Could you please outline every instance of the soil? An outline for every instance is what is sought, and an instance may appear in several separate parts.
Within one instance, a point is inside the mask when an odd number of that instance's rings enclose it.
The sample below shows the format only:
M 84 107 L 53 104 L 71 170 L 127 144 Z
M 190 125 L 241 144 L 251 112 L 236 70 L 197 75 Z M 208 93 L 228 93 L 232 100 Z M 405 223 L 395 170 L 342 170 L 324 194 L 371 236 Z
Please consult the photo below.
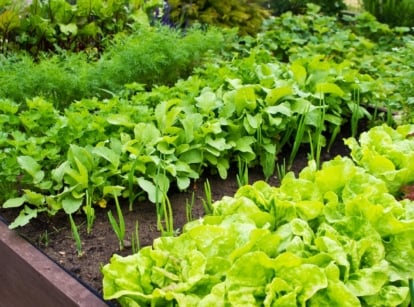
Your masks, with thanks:
M 86 220 L 84 215 L 75 216 L 75 222 L 79 226 L 80 236 L 82 240 L 83 255 L 79 257 L 71 231 L 68 217 L 62 213 L 52 217 L 41 216 L 34 220 L 28 225 L 17 229 L 18 233 L 25 238 L 97 294 L 102 296 L 102 275 L 100 271 L 101 266 L 109 262 L 111 257 L 114 253 L 125 255 L 133 253 L 131 246 L 127 246 L 123 251 L 119 251 L 119 244 L 115 234 L 108 220 L 107 212 L 112 209 L 115 216 L 115 206 L 108 205 L 105 209 L 97 207 L 95 223 L 91 234 L 86 234 Z M 195 202 L 192 212 L 192 218 L 197 219 L 204 215 L 202 201 L 205 197 L 204 192 L 204 183 L 208 178 L 211 188 L 213 200 L 219 200 L 225 195 L 233 196 L 238 188 L 236 177 L 237 169 L 233 166 L 229 171 L 228 179 L 223 180 L 217 175 L 209 175 L 207 170 L 199 180 L 192 183 L 191 187 L 185 192 L 173 191 L 169 196 L 173 209 L 174 227 L 179 232 L 187 221 L 186 208 L 186 203 L 191 201 L 194 192 Z M 139 224 L 140 247 L 151 245 L 154 239 L 161 234 L 157 230 L 155 205 L 147 201 L 142 201 L 135 204 L 133 210 L 129 211 L 127 204 L 122 204 L 126 226 L 127 240 L 134 236 L 136 220 Z M 349 151 L 343 143 L 343 138 L 350 135 L 346 133 L 339 136 L 329 152 L 322 152 L 321 160 L 328 160 L 338 155 L 344 156 L 349 154 Z M 304 146 L 299 152 L 291 170 L 297 173 L 307 165 L 309 148 Z M 261 168 L 249 169 L 249 183 L 264 179 Z M 18 213 L 17 211 L 0 209 L 0 217 L 10 223 Z M 272 176 L 268 181 L 271 185 L 278 186 L 280 182 L 276 176 Z M 283 157 L 289 158 L 289 151 L 277 157 L 279 161 L 283 161 Z M 113 301 L 109 305 L 117 305 Z

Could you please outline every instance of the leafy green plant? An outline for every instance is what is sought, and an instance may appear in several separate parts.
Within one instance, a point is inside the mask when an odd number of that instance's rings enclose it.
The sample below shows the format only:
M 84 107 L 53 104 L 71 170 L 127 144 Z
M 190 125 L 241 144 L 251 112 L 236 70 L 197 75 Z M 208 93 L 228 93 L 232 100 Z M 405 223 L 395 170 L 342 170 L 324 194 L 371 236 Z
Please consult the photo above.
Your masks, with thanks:
M 168 0 L 168 6 L 170 10 L 168 17 L 170 22 L 181 27 L 186 27 L 194 23 L 198 23 L 224 27 L 231 28 L 237 28 L 242 35 L 254 35 L 260 30 L 261 24 L 264 18 L 268 17 L 267 11 L 262 7 L 253 1 L 236 1 L 234 0 L 223 2 L 207 0 L 208 1 L 190 1 L 189 3 L 175 0 Z
M 273 0 L 260 0 L 258 2 L 265 7 L 270 9 L 273 15 L 278 16 L 284 13 L 289 11 L 295 14 L 303 14 L 306 10 L 308 3 L 314 3 L 320 6 L 322 10 L 322 12 L 330 14 L 338 14 L 346 8 L 345 2 L 342 0 L 337 1 L 321 0 L 285 0 L 279 1 Z
M 323 163 L 319 170 L 313 161 L 297 177 L 292 173 L 287 174 L 279 187 L 271 187 L 263 181 L 241 187 L 233 197 L 225 197 L 213 204 L 213 212 L 202 219 L 186 224 L 183 233 L 176 237 L 163 237 L 156 239 L 153 246 L 144 247 L 138 254 L 125 257 L 114 255 L 109 263 L 103 267 L 103 278 L 104 295 L 105 299 L 117 299 L 121 305 L 135 304 L 183 304 L 206 305 L 216 304 L 259 305 L 291 305 L 350 304 L 357 306 L 378 304 L 398 306 L 406 306 L 410 299 L 409 281 L 414 273 L 412 264 L 414 220 L 410 214 L 413 201 L 407 199 L 399 200 L 388 189 L 388 184 L 374 175 L 367 169 L 356 166 L 350 158 L 339 157 Z M 412 131 L 413 126 L 400 128 L 402 132 Z M 406 155 L 405 147 L 400 147 L 399 154 Z M 144 269 L 141 265 L 137 270 L 137 263 L 148 265 Z M 150 284 L 147 280 L 158 281 Z M 409 138 L 403 142 L 413 142 Z
M 364 9 L 372 14 L 381 22 L 394 26 L 403 26 L 410 27 L 414 26 L 413 17 L 414 19 L 414 9 L 411 1 L 407 0 L 398 1 L 394 0 L 378 1 L 380 0 L 362 0 L 363 5 Z
M 117 0 L 113 1 L 89 0 L 80 0 L 73 3 L 63 0 L 43 1 L 39 0 L 27 1 L 21 0 L 17 1 L 6 1 L 4 11 L 0 16 L 0 37 L 2 42 L 8 41 L 8 45 L 2 44 L 3 52 L 7 47 L 11 50 L 24 50 L 38 57 L 42 51 L 58 51 L 62 49 L 71 51 L 88 50 L 102 50 L 106 44 L 114 35 L 125 32 L 130 32 L 131 24 L 137 24 L 148 27 L 151 21 L 153 10 L 162 6 L 162 1 L 133 1 Z
M 38 96 L 42 96 L 54 102 L 57 109 L 62 110 L 75 101 L 84 98 L 98 97 L 105 98 L 121 92 L 125 89 L 125 85 L 134 82 L 142 83 L 149 89 L 156 85 L 172 85 L 180 78 L 184 78 L 190 74 L 194 68 L 198 66 L 213 53 L 220 54 L 225 34 L 216 29 L 204 30 L 196 28 L 188 29 L 184 36 L 182 31 L 164 27 L 138 28 L 128 36 L 113 40 L 109 47 L 101 55 L 99 61 L 89 61 L 87 52 L 70 53 L 63 50 L 58 54 L 42 58 L 37 62 L 31 57 L 21 54 L 9 57 L 0 58 L 2 62 L 0 69 L 0 95 L 20 103 Z M 171 45 L 175 45 L 177 49 L 172 50 Z

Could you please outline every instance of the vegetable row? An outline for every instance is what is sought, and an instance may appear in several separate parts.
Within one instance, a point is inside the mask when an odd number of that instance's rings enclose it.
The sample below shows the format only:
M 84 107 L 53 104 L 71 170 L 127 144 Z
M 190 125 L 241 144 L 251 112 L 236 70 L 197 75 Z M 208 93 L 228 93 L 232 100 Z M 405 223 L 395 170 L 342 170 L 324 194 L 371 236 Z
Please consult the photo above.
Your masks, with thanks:
M 122 306 L 354 306 L 409 306 L 409 280 L 414 277 L 413 264 L 414 201 L 400 194 L 401 188 L 414 184 L 414 126 L 400 126 L 396 130 L 384 125 L 372 129 L 362 135 L 359 142 L 351 138 L 346 141 L 351 145 L 353 159 L 339 156 L 324 163 L 319 170 L 314 160 L 296 176 L 288 172 L 279 187 L 273 187 L 262 181 L 241 187 L 232 198 L 227 196 L 213 204 L 213 213 L 186 225 L 182 234 L 176 237 L 161 237 L 155 240 L 152 246 L 145 247 L 135 254 L 125 257 L 114 255 L 109 263 L 103 267 L 105 299 L 117 299 Z

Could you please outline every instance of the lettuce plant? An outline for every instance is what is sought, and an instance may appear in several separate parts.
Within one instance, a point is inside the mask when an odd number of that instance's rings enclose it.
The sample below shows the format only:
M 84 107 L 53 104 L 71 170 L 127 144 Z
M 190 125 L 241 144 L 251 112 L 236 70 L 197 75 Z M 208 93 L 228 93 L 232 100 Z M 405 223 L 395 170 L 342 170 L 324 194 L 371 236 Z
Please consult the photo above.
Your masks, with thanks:
M 214 203 L 212 214 L 186 225 L 182 234 L 176 237 L 162 237 L 155 240 L 153 246 L 144 247 L 136 254 L 125 257 L 114 255 L 109 263 L 103 267 L 104 298 L 116 299 L 124 306 L 231 306 L 316 306 L 327 305 L 350 306 L 408 306 L 410 297 L 408 280 L 414 277 L 413 260 L 414 202 L 408 199 L 399 201 L 390 191 L 386 182 L 372 174 L 369 170 L 358 166 L 349 158 L 338 157 L 325 163 L 318 170 L 315 162 L 311 162 L 296 178 L 293 173 L 286 174 L 279 187 L 272 187 L 262 181 L 241 187 L 233 197 L 226 197 Z

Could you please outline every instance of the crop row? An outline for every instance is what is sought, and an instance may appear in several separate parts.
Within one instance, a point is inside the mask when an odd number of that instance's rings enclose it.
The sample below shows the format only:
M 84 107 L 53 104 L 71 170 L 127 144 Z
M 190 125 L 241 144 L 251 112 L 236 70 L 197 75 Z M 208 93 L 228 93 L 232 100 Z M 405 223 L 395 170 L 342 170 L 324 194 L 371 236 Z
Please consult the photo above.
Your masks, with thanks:
M 411 76 L 412 38 L 382 25 L 364 15 L 347 20 L 352 26 L 339 22 L 332 17 L 320 16 L 317 7 L 311 7 L 306 15 L 293 16 L 288 13 L 269 21 L 266 30 L 256 38 L 244 37 L 231 49 L 228 41 L 221 55 L 196 69 L 189 78 L 177 81 L 173 86 L 154 86 L 149 90 L 142 84 L 134 82 L 134 75 L 122 90 L 119 83 L 116 93 L 109 99 L 87 98 L 74 101 L 62 110 L 47 99 L 39 97 L 28 97 L 24 103 L 5 98 L 0 101 L 0 171 L 4 208 L 23 208 L 12 228 L 26 224 L 40 212 L 54 214 L 62 209 L 69 215 L 82 209 L 88 212 L 94 204 L 102 204 L 113 196 L 105 192 L 116 186 L 131 206 L 143 196 L 154 202 L 163 198 L 173 184 L 183 191 L 206 169 L 218 173 L 224 179 L 231 164 L 238 161 L 247 166 L 261 165 L 266 178 L 273 174 L 278 153 L 287 146 L 291 147 L 290 165 L 301 145 L 308 144 L 311 156 L 318 163 L 321 148 L 332 144 L 344 123 L 350 122 L 354 135 L 360 119 L 381 120 L 379 113 L 384 109 L 391 124 L 393 111 L 398 111 L 403 120 L 410 121 L 412 98 L 409 93 Z M 124 58 L 114 52 L 115 63 L 136 58 L 127 52 Z M 114 73 L 109 76 L 126 75 L 128 70 L 119 70 L 113 65 Z M 385 56 L 390 65 L 385 68 L 377 56 Z M 334 45 L 330 35 L 340 35 L 341 39 Z M 200 32 L 194 31 L 192 35 L 199 41 Z M 326 46 L 325 55 L 319 45 Z M 218 32 L 210 32 L 213 39 Z M 290 28 L 290 37 L 284 34 Z M 125 44 L 133 45 L 133 39 Z
M 175 237 L 159 237 L 154 243 L 127 257 L 116 255 L 103 268 L 104 298 L 117 300 L 123 306 L 139 305 L 144 306 L 380 306 L 408 306 L 410 301 L 409 284 L 414 275 L 413 264 L 414 199 L 413 194 L 414 170 L 414 126 L 401 126 L 395 129 L 382 125 L 363 133 L 358 141 L 352 137 L 346 141 L 351 145 L 353 159 L 339 156 L 324 163 L 319 169 L 314 160 L 296 176 L 289 172 L 283 179 L 280 187 L 272 187 L 263 181 L 241 187 L 233 197 L 225 197 L 212 204 L 213 212 L 198 220 L 187 223 L 182 234 Z

